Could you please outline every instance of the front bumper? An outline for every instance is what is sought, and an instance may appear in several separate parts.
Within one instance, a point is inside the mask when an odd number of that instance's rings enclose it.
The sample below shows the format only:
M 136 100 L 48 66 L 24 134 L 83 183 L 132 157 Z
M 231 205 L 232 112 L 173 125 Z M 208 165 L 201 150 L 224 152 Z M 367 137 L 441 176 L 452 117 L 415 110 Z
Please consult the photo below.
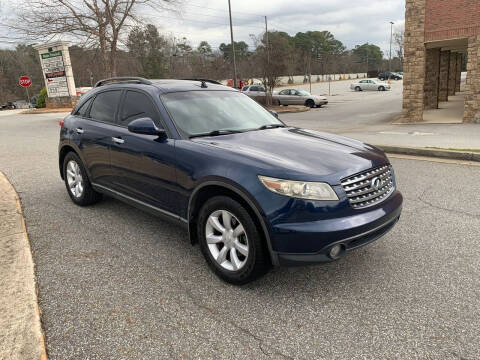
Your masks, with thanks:
M 272 244 L 280 265 L 287 266 L 301 265 L 322 262 L 332 261 L 328 254 L 331 248 L 336 244 L 340 244 L 344 253 L 365 245 L 374 241 L 381 237 L 391 230 L 400 218 L 402 208 L 403 198 L 400 192 L 395 191 L 389 198 L 373 209 L 366 211 L 360 211 L 356 214 L 344 217 L 301 223 L 278 224 L 273 226 Z

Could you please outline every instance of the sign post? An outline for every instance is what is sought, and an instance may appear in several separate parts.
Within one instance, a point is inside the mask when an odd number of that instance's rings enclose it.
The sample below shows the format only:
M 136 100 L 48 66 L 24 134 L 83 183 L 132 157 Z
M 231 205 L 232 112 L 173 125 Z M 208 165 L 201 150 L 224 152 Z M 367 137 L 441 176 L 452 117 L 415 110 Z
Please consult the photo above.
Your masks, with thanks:
M 25 88 L 26 90 L 28 102 L 30 105 L 30 98 L 28 88 L 31 86 L 32 82 L 30 77 L 26 76 L 20 76 L 19 81 L 19 85 Z

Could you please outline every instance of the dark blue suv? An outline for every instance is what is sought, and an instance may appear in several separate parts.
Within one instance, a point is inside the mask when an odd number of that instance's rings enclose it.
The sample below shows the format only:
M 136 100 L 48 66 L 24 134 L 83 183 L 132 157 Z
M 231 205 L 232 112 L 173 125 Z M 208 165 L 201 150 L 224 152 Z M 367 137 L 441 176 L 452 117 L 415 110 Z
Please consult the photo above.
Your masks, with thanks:
M 264 274 L 271 266 L 308 264 L 338 259 L 351 250 L 376 240 L 390 230 L 399 219 L 402 206 L 402 194 L 397 190 L 393 169 L 384 153 L 375 147 L 354 140 L 315 131 L 286 126 L 276 116 L 242 93 L 216 83 L 203 80 L 165 80 L 151 81 L 140 78 L 116 78 L 101 81 L 80 100 L 70 115 L 61 122 L 59 153 L 60 172 L 73 203 L 84 206 L 96 203 L 105 194 L 184 225 L 188 230 L 192 244 L 198 242 L 207 262 L 216 274 L 226 281 L 237 284 L 246 283 Z

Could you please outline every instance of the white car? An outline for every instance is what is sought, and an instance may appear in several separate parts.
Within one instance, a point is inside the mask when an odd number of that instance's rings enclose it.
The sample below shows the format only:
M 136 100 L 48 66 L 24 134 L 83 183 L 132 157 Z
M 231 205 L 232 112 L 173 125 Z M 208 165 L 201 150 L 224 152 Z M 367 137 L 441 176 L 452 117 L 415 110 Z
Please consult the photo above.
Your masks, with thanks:
M 357 91 L 383 91 L 390 90 L 391 86 L 387 83 L 381 81 L 375 80 L 365 79 L 367 80 L 360 80 L 359 82 L 353 83 L 350 86 L 351 89 Z
M 314 107 L 320 107 L 324 105 L 329 104 L 327 98 L 323 96 L 313 95 L 308 92 L 304 90 L 290 89 L 285 89 L 280 91 L 274 91 L 273 96 L 273 103 L 276 105 L 302 105 L 313 108 Z
M 260 85 L 250 85 L 248 86 L 244 86 L 241 91 L 243 93 L 252 98 L 256 100 L 258 100 L 261 98 L 265 98 L 266 96 L 266 91 L 264 87 Z

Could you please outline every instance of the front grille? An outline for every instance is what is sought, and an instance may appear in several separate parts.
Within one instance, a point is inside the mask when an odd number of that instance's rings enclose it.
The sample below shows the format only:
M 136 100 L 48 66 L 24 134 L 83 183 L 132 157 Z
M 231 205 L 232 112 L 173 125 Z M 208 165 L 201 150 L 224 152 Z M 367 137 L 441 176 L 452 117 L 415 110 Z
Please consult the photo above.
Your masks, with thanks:
M 379 203 L 386 199 L 392 193 L 394 189 L 393 172 L 390 165 L 385 165 L 385 166 L 374 168 L 342 180 L 341 184 L 346 193 L 348 199 L 351 206 L 356 209 L 368 207 Z

